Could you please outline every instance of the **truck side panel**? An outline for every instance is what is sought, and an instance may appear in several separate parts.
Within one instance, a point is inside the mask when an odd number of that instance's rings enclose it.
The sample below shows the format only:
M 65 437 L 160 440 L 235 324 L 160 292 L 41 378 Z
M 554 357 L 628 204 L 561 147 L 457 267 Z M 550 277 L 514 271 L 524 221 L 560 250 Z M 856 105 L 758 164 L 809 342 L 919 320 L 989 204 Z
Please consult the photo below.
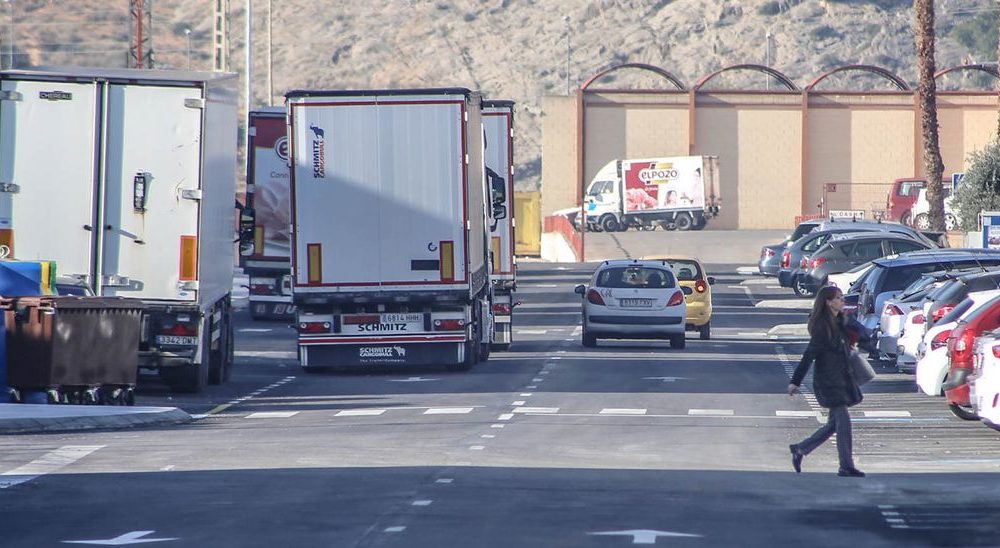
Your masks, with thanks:
M 463 287 L 470 275 L 466 268 L 466 188 L 464 126 L 465 105 L 463 97 L 447 98 L 391 97 L 307 101 L 291 104 L 294 155 L 293 204 L 295 263 L 295 292 L 373 291 Z M 486 243 L 478 242 L 480 253 Z
M 622 161 L 622 174 L 625 186 L 625 212 L 630 213 L 647 210 L 702 209 L 705 205 L 704 169 L 702 156 L 688 156 L 645 159 L 632 159 Z
M 95 85 L 91 83 L 44 82 L 13 80 L 4 80 L 1 87 L 4 92 L 20 94 L 20 99 L 0 101 L 0 182 L 19 186 L 0 193 L 0 243 L 13 244 L 13 256 L 19 260 L 58 259 L 58 273 L 92 276 L 93 228 L 100 224 L 94 215 L 96 168 L 95 148 L 99 128 L 95 125 L 99 103 Z
M 493 257 L 493 279 L 514 280 L 514 247 L 513 172 L 513 164 L 511 140 L 511 133 L 513 113 L 510 109 L 483 109 L 483 124 L 486 131 L 487 143 L 485 155 L 486 165 L 504 179 L 507 190 L 507 199 L 505 205 L 507 209 L 507 216 L 497 221 L 496 227 L 491 233 Z

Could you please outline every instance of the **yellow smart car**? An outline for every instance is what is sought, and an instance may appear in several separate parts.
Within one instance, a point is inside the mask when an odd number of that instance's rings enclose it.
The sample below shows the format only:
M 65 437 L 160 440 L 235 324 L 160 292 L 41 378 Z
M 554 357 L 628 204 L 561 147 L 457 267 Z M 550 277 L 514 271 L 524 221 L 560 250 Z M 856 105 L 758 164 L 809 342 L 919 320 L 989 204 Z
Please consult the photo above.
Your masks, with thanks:
M 709 340 L 711 336 L 711 322 L 712 310 L 711 287 L 715 282 L 714 277 L 708 276 L 698 259 L 691 257 L 675 255 L 654 255 L 641 257 L 645 260 L 653 260 L 664 261 L 669 264 L 685 294 L 686 308 L 686 329 L 690 331 L 698 331 L 701 340 Z

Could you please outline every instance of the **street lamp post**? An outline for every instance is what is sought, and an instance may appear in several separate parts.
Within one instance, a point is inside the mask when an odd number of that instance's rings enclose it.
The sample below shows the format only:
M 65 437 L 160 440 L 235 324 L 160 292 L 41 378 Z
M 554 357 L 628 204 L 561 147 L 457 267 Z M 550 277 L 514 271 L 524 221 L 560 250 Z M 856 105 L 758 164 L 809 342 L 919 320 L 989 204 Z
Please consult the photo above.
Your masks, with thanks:
M 272 28 L 271 23 L 272 19 L 272 4 L 271 0 L 268 0 L 267 5 L 267 50 L 266 54 L 267 64 L 267 78 L 268 98 L 267 105 L 272 105 L 274 96 L 272 68 Z
M 189 28 L 185 28 L 184 31 L 187 41 L 187 47 L 186 51 L 187 59 L 187 69 L 191 70 L 192 66 L 191 65 L 191 34 L 192 30 Z
M 567 96 L 571 95 L 570 72 L 571 46 L 570 37 L 571 39 L 570 17 L 566 14 L 563 19 L 566 25 L 566 44 L 567 48 L 566 59 L 566 86 Z
M 13 0 L 3 0 L 7 5 L 9 15 L 8 48 L 8 69 L 14 69 L 14 51 L 15 47 L 14 30 L 14 9 Z
M 768 31 L 765 36 L 765 66 L 770 67 L 771 63 L 771 47 L 772 33 Z M 765 89 L 769 91 L 769 85 L 770 75 L 765 75 Z

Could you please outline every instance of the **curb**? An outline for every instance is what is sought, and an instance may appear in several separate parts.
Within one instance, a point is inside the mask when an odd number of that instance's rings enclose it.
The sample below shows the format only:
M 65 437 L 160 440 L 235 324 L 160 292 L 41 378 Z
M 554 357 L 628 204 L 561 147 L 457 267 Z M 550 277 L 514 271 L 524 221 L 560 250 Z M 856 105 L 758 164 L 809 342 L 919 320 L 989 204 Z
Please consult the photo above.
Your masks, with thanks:
M 0 435 L 46 432 L 56 432 L 104 429 L 118 429 L 138 427 L 182 424 L 195 420 L 188 413 L 176 408 L 149 407 L 151 408 L 129 408 L 135 411 L 110 414 L 67 415 L 51 414 L 43 417 L 36 414 L 31 416 L 27 413 L 20 417 L 11 417 L 9 413 L 0 413 Z M 31 404 L 4 404 L 19 407 L 37 407 Z M 93 409 L 97 406 L 85 406 L 89 409 Z M 66 407 L 59 405 L 53 405 L 50 407 Z

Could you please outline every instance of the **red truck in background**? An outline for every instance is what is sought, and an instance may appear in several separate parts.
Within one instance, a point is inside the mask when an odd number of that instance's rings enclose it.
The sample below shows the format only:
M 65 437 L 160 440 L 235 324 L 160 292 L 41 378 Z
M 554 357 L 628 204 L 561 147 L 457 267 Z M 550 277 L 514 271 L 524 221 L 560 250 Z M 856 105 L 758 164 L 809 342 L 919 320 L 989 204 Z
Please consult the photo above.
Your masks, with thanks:
M 886 216 L 887 220 L 896 221 L 908 226 L 912 225 L 912 217 L 911 210 L 917 200 L 918 196 L 920 190 L 926 188 L 926 180 L 918 178 L 901 178 L 895 180 L 887 197 Z

